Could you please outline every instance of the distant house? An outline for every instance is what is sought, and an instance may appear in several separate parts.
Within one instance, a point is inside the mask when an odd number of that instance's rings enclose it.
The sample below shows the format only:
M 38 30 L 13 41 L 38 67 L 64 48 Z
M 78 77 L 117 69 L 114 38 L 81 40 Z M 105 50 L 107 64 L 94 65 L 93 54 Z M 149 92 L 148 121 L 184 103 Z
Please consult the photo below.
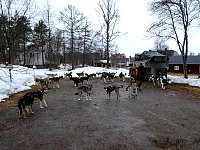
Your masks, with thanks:
M 169 59 L 168 68 L 168 72 L 181 73 L 183 73 L 183 63 L 182 56 L 170 56 Z M 188 73 L 191 74 L 199 74 L 200 72 L 200 56 L 188 56 L 187 61 L 187 65 Z
M 95 66 L 98 67 L 106 67 L 107 65 L 107 60 L 99 60 L 95 62 Z M 110 61 L 109 63 L 109 68 L 110 66 Z
M 111 64 L 112 66 L 121 67 L 126 67 L 127 63 L 125 54 L 117 53 L 116 54 L 112 54 L 110 60 L 111 60 Z
M 27 66 L 31 66 L 36 65 L 34 66 L 39 66 L 43 65 L 42 60 L 42 54 L 40 48 L 37 48 L 33 45 L 35 44 L 31 42 L 27 42 L 26 45 L 25 64 Z M 24 64 L 24 53 L 20 53 L 19 55 L 19 59 L 21 61 L 17 63 L 21 64 Z M 43 55 L 44 55 L 43 59 L 44 57 L 44 62 L 46 62 L 46 58 L 44 53 Z
M 164 55 L 169 56 L 178 56 L 179 55 L 178 52 L 177 52 L 174 50 L 170 50 L 164 49 L 166 50 L 160 50 L 156 51 Z

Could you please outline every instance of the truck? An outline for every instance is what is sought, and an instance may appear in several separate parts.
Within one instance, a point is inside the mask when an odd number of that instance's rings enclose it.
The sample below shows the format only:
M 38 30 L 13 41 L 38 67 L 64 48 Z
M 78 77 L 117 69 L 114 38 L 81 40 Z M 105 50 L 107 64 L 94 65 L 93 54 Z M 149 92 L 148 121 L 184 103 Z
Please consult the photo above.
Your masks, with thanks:
M 148 50 L 150 51 L 144 51 L 143 53 L 139 54 L 135 54 L 135 59 L 134 59 L 132 68 L 137 68 L 141 65 L 143 65 L 145 69 L 144 78 L 145 79 L 149 79 L 152 75 L 157 78 L 158 77 L 161 75 L 166 77 L 167 79 L 167 73 L 168 63 L 169 59 L 168 56 L 162 54 L 156 51 Z

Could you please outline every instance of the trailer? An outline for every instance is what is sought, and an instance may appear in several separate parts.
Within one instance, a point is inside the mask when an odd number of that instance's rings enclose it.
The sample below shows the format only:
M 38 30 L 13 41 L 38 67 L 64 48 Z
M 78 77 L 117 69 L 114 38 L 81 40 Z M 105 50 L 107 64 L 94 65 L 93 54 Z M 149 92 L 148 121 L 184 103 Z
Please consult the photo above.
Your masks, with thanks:
M 135 58 L 133 62 L 133 68 L 137 68 L 141 65 L 143 65 L 145 70 L 144 77 L 145 79 L 149 79 L 153 74 L 156 78 L 161 75 L 162 75 L 166 77 L 167 79 L 167 71 L 168 63 L 169 59 L 168 56 L 162 54 L 156 51 L 151 51 L 151 50 L 149 51 L 145 51 L 141 54 L 135 54 Z

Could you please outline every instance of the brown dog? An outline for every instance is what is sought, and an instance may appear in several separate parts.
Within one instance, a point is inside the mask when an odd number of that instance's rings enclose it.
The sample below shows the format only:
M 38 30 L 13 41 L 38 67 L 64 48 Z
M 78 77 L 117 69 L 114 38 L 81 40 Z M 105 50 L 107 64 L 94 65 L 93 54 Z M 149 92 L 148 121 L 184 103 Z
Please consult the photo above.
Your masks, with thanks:
M 129 91 L 129 96 L 130 98 L 135 97 L 137 97 L 138 89 L 138 87 L 136 82 L 133 78 L 128 86 L 127 85 L 126 91 Z
M 111 95 L 112 92 L 115 91 L 117 99 L 117 101 L 120 96 L 119 89 L 119 88 L 123 88 L 123 85 L 118 86 L 116 85 L 110 85 L 112 86 L 104 87 L 104 89 L 106 89 L 107 94 L 107 98 L 105 99 L 110 99 Z

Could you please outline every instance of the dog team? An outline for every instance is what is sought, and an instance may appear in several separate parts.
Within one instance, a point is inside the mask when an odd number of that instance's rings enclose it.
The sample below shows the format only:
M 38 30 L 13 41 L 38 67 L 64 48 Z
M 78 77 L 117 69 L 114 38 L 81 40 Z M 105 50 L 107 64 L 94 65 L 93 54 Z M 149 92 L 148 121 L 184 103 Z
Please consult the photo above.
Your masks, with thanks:
M 93 85 L 92 87 L 92 85 L 88 83 L 89 79 L 96 77 L 96 74 L 90 74 L 92 75 L 84 74 L 82 71 L 81 73 L 77 73 L 78 77 L 72 77 L 69 73 L 67 74 L 68 78 L 74 82 L 74 86 L 78 86 L 77 91 L 74 95 L 78 95 L 78 100 L 82 100 L 81 99 L 84 92 L 86 95 L 86 100 L 91 100 L 91 97 L 90 97 Z M 106 87 L 104 87 L 104 91 L 105 90 L 107 95 L 106 99 L 110 99 L 111 97 L 111 93 L 115 93 L 117 100 L 119 100 L 120 94 L 120 88 L 123 88 L 123 85 L 117 85 L 113 83 L 115 78 L 118 78 L 119 76 L 119 81 L 125 81 L 125 76 L 127 75 L 122 73 L 122 72 L 117 76 L 116 77 L 116 73 L 104 72 L 100 73 L 98 73 L 98 76 L 101 75 L 100 78 L 102 83 L 112 83 L 112 84 Z M 130 78 L 130 83 L 125 90 L 129 92 L 129 97 L 137 97 L 138 90 L 140 90 L 141 89 L 142 81 L 137 80 L 139 81 L 134 80 L 134 78 Z M 80 87 L 79 84 L 79 83 L 81 83 Z
M 23 116 L 25 118 L 27 117 L 28 113 L 34 113 L 32 109 L 32 105 L 33 105 L 35 99 L 39 99 L 40 101 L 40 108 L 48 107 L 46 102 L 44 99 L 44 94 L 47 94 L 47 88 L 48 90 L 51 84 L 56 85 L 57 88 L 59 88 L 59 82 L 62 77 L 63 79 L 63 76 L 53 76 L 53 77 L 46 79 L 36 79 L 36 84 L 38 88 L 36 90 L 26 93 L 23 97 L 18 100 L 18 104 L 17 105 L 19 109 L 20 118 Z M 82 72 L 81 73 L 77 73 L 78 77 L 72 77 L 72 73 L 71 72 L 64 75 L 74 82 L 74 86 L 77 87 L 77 91 L 74 95 L 78 95 L 78 100 L 82 100 L 81 99 L 84 92 L 86 95 L 86 100 L 91 100 L 91 94 L 93 86 L 88 82 L 90 78 L 94 78 L 98 75 L 96 74 L 91 74 L 89 75 Z M 104 87 L 104 91 L 105 90 L 107 95 L 106 99 L 111 99 L 111 95 L 114 91 L 115 92 L 116 98 L 118 101 L 120 97 L 120 88 L 123 88 L 123 85 L 117 85 L 112 82 L 114 82 L 114 78 L 118 78 L 114 75 L 117 73 L 113 73 L 103 72 L 100 74 L 101 73 L 97 74 L 102 76 L 100 78 L 102 83 L 112 83 L 111 85 Z M 133 98 L 137 98 L 138 92 L 138 90 L 141 90 L 142 80 L 136 80 L 135 78 L 131 77 L 130 76 L 130 81 L 127 87 L 126 86 L 126 91 L 128 91 L 128 97 Z M 170 82 L 161 77 L 156 79 L 153 75 L 149 80 L 149 81 L 153 82 L 154 86 L 158 81 L 160 83 L 163 89 L 165 89 L 165 86 Z M 121 72 L 119 75 L 119 81 L 125 81 L 125 77 L 126 75 Z M 53 88 L 55 88 L 54 85 Z

